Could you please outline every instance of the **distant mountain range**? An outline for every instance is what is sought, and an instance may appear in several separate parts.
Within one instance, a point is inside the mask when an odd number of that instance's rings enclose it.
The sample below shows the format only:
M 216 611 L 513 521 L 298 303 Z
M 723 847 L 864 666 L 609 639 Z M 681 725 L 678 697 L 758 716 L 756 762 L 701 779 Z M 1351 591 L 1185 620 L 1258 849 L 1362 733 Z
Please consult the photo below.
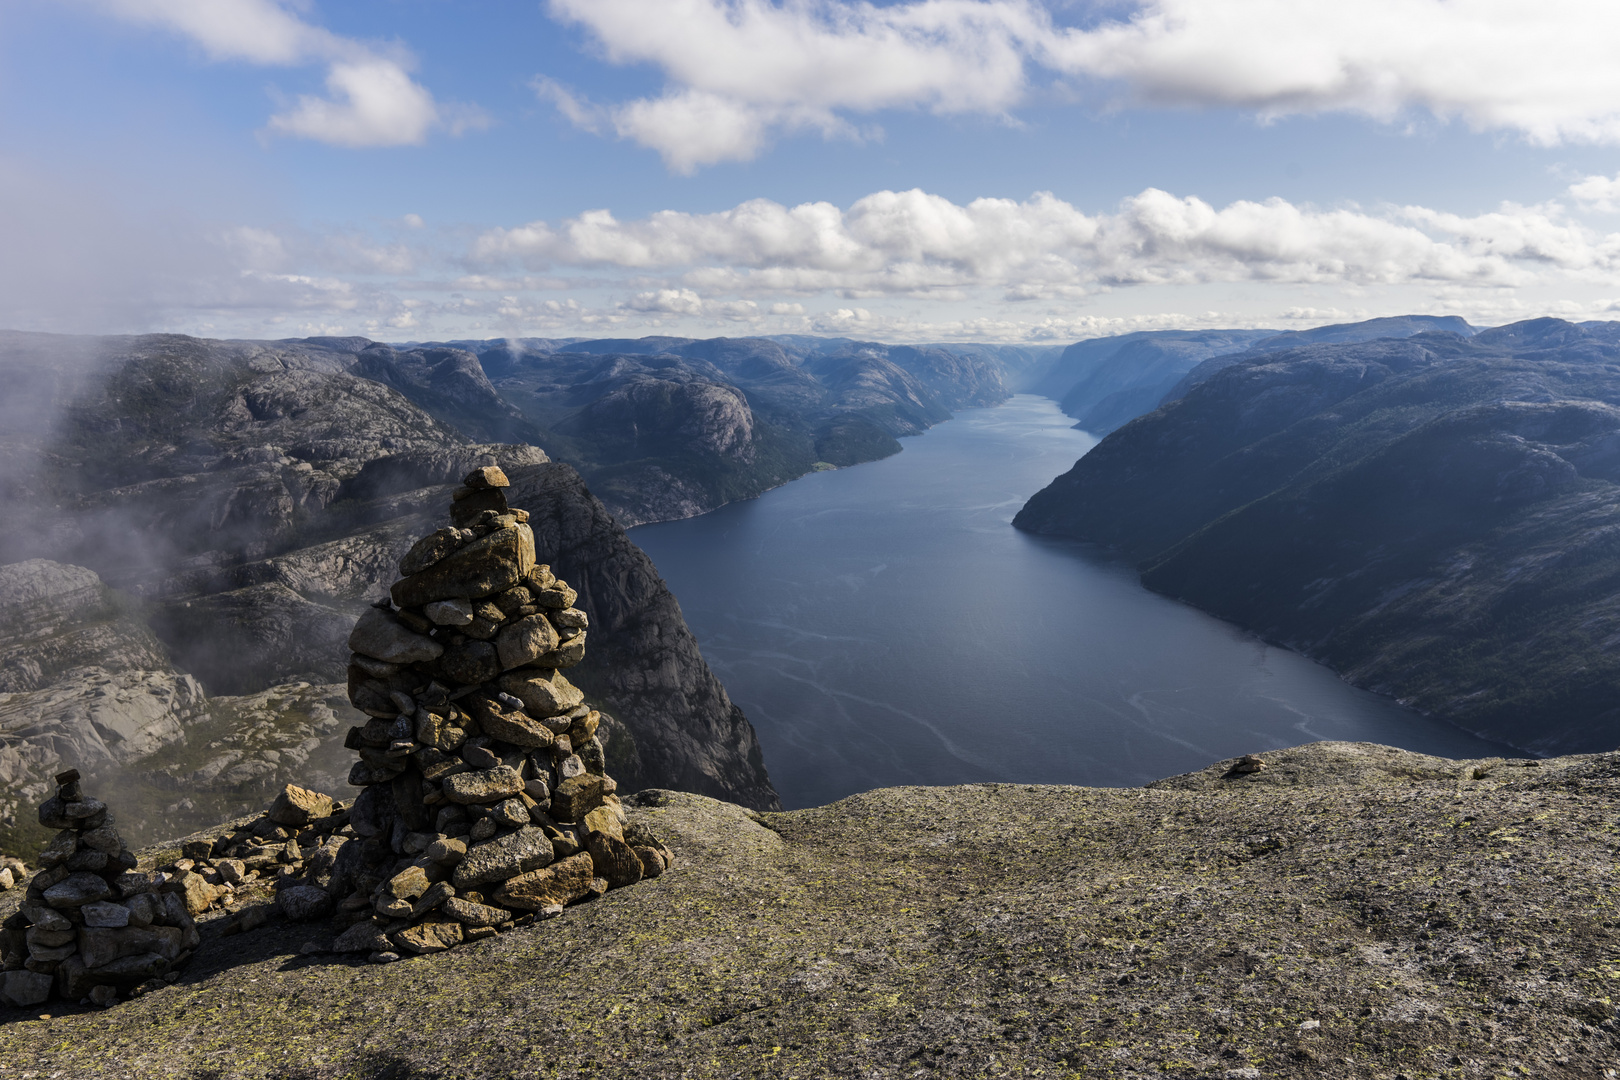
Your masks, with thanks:
M 1025 530 L 1104 544 L 1140 564 L 1144 583 L 1329 664 L 1356 684 L 1389 694 L 1486 737 L 1538 752 L 1608 750 L 1620 742 L 1620 324 L 1536 320 L 1479 332 L 1468 326 L 1407 318 L 1253 340 L 1240 352 L 1204 360 L 1184 374 L 1164 405 L 1121 426 L 1025 506 L 1014 523 Z
M 394 348 L 395 366 L 480 368 L 487 380 L 485 416 L 498 409 L 512 421 L 478 429 L 475 437 L 530 442 L 575 467 L 624 526 L 701 514 L 735 499 L 752 497 L 819 467 L 854 465 L 900 451 L 899 437 L 919 433 L 962 407 L 999 404 L 1021 386 L 1023 378 L 1057 353 L 1056 348 L 967 345 L 893 346 L 869 342 L 787 336 L 778 338 L 698 339 L 664 337 L 590 340 L 506 339 L 413 344 Z M 444 394 L 439 384 L 417 380 L 429 392 L 411 398 L 438 418 L 465 426 L 465 420 L 436 403 Z M 409 397 L 412 387 L 395 383 Z

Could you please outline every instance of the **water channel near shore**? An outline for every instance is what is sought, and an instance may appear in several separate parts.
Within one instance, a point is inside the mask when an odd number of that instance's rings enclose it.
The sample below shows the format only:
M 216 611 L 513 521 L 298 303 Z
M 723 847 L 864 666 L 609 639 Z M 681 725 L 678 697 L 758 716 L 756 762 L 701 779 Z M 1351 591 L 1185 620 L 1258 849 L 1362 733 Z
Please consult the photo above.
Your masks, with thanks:
M 904 452 L 881 461 L 818 474 L 694 519 L 638 527 L 631 532 L 675 594 L 708 662 L 759 731 L 768 770 L 786 808 L 819 805 L 873 787 L 994 781 L 1118 786 L 1139 784 L 1241 754 L 1327 739 L 1372 741 L 1455 758 L 1512 753 L 1344 682 L 1326 668 L 1193 609 L 1143 589 L 1131 567 L 1075 544 L 1026 535 L 1009 524 L 1026 500 L 1096 443 L 1049 400 L 1022 394 L 995 408 L 969 410 L 904 443 Z

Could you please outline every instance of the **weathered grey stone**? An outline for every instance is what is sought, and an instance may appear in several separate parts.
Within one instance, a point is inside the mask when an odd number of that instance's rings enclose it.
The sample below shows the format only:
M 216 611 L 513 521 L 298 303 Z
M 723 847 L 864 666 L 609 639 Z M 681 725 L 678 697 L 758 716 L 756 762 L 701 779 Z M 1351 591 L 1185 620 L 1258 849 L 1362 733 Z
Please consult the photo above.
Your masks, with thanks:
M 425 853 L 426 857 L 441 865 L 452 866 L 458 863 L 466 856 L 467 844 L 459 838 L 441 837 L 428 847 Z
M 241 860 L 234 858 L 220 858 L 214 864 L 225 881 L 233 885 L 240 885 L 246 878 L 247 871 L 245 863 Z
M 400 574 L 408 576 L 417 573 L 433 565 L 463 545 L 469 537 L 462 529 L 447 526 L 419 539 L 409 550 L 399 564 Z
M 474 619 L 473 608 L 469 599 L 459 598 L 432 602 L 424 606 L 424 614 L 434 623 L 441 626 L 458 627 L 469 625 Z
M 406 664 L 436 660 L 444 652 L 443 646 L 431 638 L 415 633 L 403 626 L 389 614 L 378 608 L 369 608 L 360 616 L 347 642 L 352 651 L 390 663 Z
M 534 564 L 534 538 L 529 526 L 521 524 L 492 533 L 448 555 L 430 567 L 397 581 L 391 589 L 394 602 L 401 607 L 418 607 L 434 601 L 461 598 L 477 599 L 503 591 L 520 583 Z
M 545 588 L 536 590 L 531 589 L 537 604 L 542 607 L 555 610 L 571 609 L 577 599 L 577 592 L 560 579 Z
M 570 607 L 565 609 L 550 611 L 549 615 L 551 622 L 560 631 L 582 631 L 588 629 L 589 622 L 587 613 L 579 609 Z
M 496 647 L 489 642 L 470 637 L 450 644 L 432 669 L 438 677 L 463 685 L 475 685 L 494 680 L 502 670 Z
M 0 1000 L 14 1007 L 29 1007 L 42 1004 L 49 999 L 54 983 L 52 976 L 25 970 L 5 971 L 3 981 L 0 985 Z
M 543 749 L 552 745 L 556 737 L 545 724 L 529 716 L 520 709 L 507 708 L 502 702 L 474 694 L 469 700 L 469 707 L 484 732 L 493 738 L 525 750 Z
M 74 928 L 46 930 L 34 925 L 25 932 L 25 942 L 30 951 L 55 949 L 74 943 L 77 932 Z
M 111 887 L 101 876 L 88 872 L 72 873 L 63 880 L 45 889 L 43 898 L 47 904 L 58 909 L 72 909 L 88 903 L 109 899 L 114 894 Z
M 412 904 L 411 912 L 409 917 L 414 920 L 419 919 L 427 912 L 437 909 L 447 901 L 455 897 L 455 890 L 449 883 L 441 881 L 433 884 L 428 889 L 421 897 Z
M 542 829 L 527 826 L 514 833 L 471 846 L 462 860 L 455 866 L 452 881 L 457 890 L 466 890 L 482 884 L 506 879 L 550 864 L 554 857 L 552 846 Z
M 147 926 L 159 921 L 164 917 L 166 905 L 162 896 L 155 893 L 142 893 L 125 900 L 123 905 L 128 913 L 130 925 Z
M 109 820 L 97 828 L 81 832 L 78 837 L 80 848 L 89 848 L 108 855 L 117 855 L 121 850 L 123 845 L 114 823 Z
M 584 695 L 559 672 L 547 669 L 523 669 L 502 675 L 499 683 L 501 690 L 518 698 L 531 715 L 537 717 L 549 717 L 565 712 L 584 702 Z
M 510 798 L 490 807 L 489 815 L 500 827 L 515 828 L 528 825 L 530 818 L 527 806 L 520 798 Z
M 587 633 L 581 630 L 574 637 L 543 654 L 533 662 L 539 666 L 555 668 L 569 668 L 577 665 L 584 659 L 587 641 Z
M 356 799 L 351 809 L 350 824 L 356 834 L 362 837 L 373 837 L 387 834 L 392 828 L 396 812 L 391 789 L 388 785 L 368 786 Z
M 475 902 L 459 897 L 446 900 L 442 907 L 443 914 L 469 927 L 496 926 L 512 920 L 513 916 L 511 912 L 502 908 Z
M 333 951 L 343 953 L 377 952 L 391 949 L 392 943 L 380 927 L 368 919 L 345 930 L 333 943 Z
M 86 967 L 93 970 L 104 968 L 120 958 L 155 953 L 171 961 L 177 958 L 183 950 L 183 933 L 181 928 L 166 926 L 113 928 L 109 929 L 88 928 L 80 931 L 78 937 L 78 951 Z
M 459 489 L 450 510 L 450 516 L 453 523 L 462 527 L 482 525 L 485 521 L 484 514 L 505 515 L 509 508 L 504 493 L 498 489 L 471 490 Z
M 501 629 L 496 640 L 496 645 L 502 669 L 518 668 L 533 662 L 558 646 L 559 640 L 556 630 L 543 614 L 535 614 L 508 624 Z
M 280 889 L 276 895 L 276 907 L 291 921 L 303 921 L 322 917 L 332 912 L 333 900 L 325 889 L 312 885 L 297 885 Z
M 95 902 L 80 906 L 80 911 L 86 926 L 100 928 L 117 928 L 129 925 L 131 921 L 129 908 L 123 904 L 104 902 Z
M 423 868 L 418 866 L 409 866 L 391 878 L 382 886 L 382 895 L 391 899 L 413 901 L 425 894 L 432 884 Z
M 464 805 L 479 804 L 489 804 L 501 801 L 523 790 L 524 783 L 520 773 L 510 766 L 502 765 L 491 769 L 471 771 L 450 776 L 443 781 L 444 794 L 453 802 Z
M 523 874 L 507 881 L 495 891 L 494 898 L 497 903 L 508 908 L 531 911 L 568 904 L 589 894 L 595 873 L 591 855 L 583 852 L 558 861 L 553 865 Z
M 466 764 L 476 769 L 490 769 L 502 764 L 500 757 L 489 748 L 486 740 L 471 741 L 462 748 L 461 756 Z
M 278 795 L 267 812 L 268 817 L 279 824 L 295 827 L 301 827 L 309 824 L 316 819 L 328 816 L 332 812 L 333 800 L 330 796 L 287 783 Z

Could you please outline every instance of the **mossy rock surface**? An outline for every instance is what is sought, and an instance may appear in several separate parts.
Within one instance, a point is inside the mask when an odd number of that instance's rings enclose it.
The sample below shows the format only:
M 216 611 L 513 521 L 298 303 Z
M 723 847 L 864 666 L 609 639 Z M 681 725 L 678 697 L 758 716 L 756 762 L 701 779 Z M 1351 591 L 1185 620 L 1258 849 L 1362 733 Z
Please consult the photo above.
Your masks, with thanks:
M 385 965 L 299 953 L 305 940 L 330 941 L 326 928 L 280 923 L 227 939 L 210 935 L 178 984 L 107 1010 L 0 1011 L 0 1043 L 16 1077 L 925 1077 L 929 1076 L 1446 1078 L 1603 1075 L 1617 1058 L 1614 994 L 1620 971 L 1620 919 L 1614 905 L 1620 754 L 1521 762 L 1456 762 L 1361 744 L 1328 743 L 1266 754 L 1266 771 L 1231 777 L 1231 761 L 1138 790 L 1002 785 L 874 790 L 819 809 L 764 815 L 695 795 L 642 792 L 631 809 L 677 852 L 673 870 L 542 922 L 434 956 Z

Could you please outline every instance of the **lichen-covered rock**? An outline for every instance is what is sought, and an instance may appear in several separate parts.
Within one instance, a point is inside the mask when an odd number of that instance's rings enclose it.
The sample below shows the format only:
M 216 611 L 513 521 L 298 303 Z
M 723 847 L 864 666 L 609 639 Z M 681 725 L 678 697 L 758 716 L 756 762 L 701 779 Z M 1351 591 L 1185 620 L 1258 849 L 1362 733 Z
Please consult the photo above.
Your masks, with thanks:
M 479 599 L 506 590 L 520 583 L 535 564 L 534 536 L 527 525 L 513 524 L 469 544 L 446 556 L 428 568 L 400 580 L 392 588 L 393 601 L 402 608 L 417 607 L 433 601 L 461 598 Z
M 520 773 L 510 766 L 501 765 L 494 768 L 473 770 L 449 776 L 442 782 L 445 795 L 454 803 L 465 804 L 492 804 L 503 800 L 524 790 L 524 782 Z
M 553 847 L 542 829 L 526 826 L 513 833 L 469 846 L 464 857 L 455 864 L 452 881 L 459 891 L 507 879 L 550 864 L 554 858 Z
M 554 907 L 560 908 L 583 898 L 591 892 L 591 882 L 596 877 L 592 857 L 587 853 L 580 853 L 561 860 L 550 866 L 523 874 L 505 882 L 494 892 L 494 899 L 502 906 L 517 910 L 538 911 Z
M 332 812 L 333 800 L 330 796 L 289 784 L 284 786 L 267 812 L 267 817 L 280 824 L 295 827 L 305 826 L 317 818 L 324 817 Z

